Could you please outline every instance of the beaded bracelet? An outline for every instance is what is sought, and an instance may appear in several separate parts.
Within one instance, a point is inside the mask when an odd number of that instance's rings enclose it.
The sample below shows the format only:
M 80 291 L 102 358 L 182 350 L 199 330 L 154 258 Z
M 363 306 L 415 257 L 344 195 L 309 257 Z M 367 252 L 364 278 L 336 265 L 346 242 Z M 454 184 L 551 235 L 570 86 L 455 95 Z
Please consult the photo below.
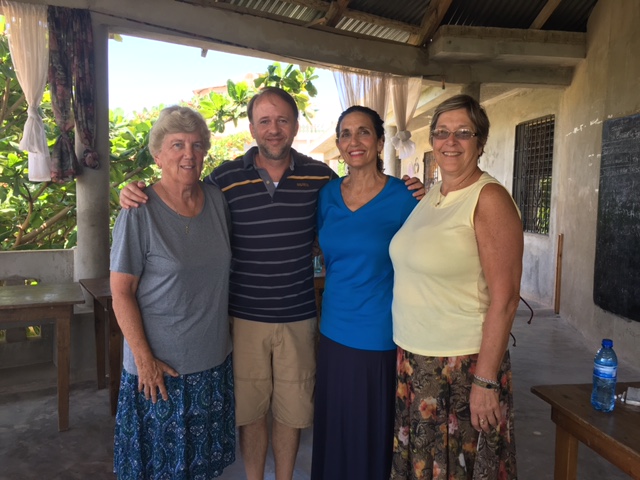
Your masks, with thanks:
M 498 382 L 474 375 L 473 380 L 473 384 L 480 386 L 480 387 L 492 390 L 498 390 L 500 386 Z

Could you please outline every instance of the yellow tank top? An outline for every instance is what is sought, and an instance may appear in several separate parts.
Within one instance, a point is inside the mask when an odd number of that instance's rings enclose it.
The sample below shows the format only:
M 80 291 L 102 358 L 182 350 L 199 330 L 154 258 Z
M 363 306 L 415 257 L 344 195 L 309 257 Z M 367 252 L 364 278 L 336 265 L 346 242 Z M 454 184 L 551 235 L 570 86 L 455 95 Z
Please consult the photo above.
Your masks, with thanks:
M 482 326 L 490 301 L 488 289 L 480 262 L 474 227 L 474 213 L 481 190 L 487 183 L 500 183 L 487 173 L 483 173 L 479 180 L 468 187 L 450 193 L 444 198 L 440 193 L 440 183 L 434 185 L 414 210 L 403 226 L 395 235 L 390 245 L 390 253 L 395 273 L 392 311 L 394 342 L 405 350 L 427 356 L 455 356 L 479 353 L 482 336 Z

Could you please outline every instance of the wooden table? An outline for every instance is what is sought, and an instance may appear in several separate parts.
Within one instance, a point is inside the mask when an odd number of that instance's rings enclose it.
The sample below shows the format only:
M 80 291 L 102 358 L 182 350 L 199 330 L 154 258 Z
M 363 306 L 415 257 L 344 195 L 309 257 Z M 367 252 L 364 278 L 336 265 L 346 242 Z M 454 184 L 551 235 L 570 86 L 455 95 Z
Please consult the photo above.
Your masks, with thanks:
M 70 333 L 71 321 L 73 317 L 73 305 L 84 303 L 83 293 L 78 283 L 69 283 L 65 284 L 48 284 L 32 286 L 5 286 L 0 289 L 0 325 L 21 326 L 37 325 L 54 322 L 56 330 L 57 354 L 58 426 L 59 431 L 68 430 L 69 418 Z
M 105 388 L 105 350 L 108 343 L 109 359 L 109 389 L 111 414 L 116 415 L 122 362 L 122 351 L 123 337 L 113 310 L 109 276 L 100 278 L 80 280 L 80 284 L 91 294 L 94 300 L 94 317 L 98 389 Z M 107 324 L 109 333 L 108 342 L 105 335 L 105 324 Z
M 592 384 L 582 384 L 578 385 L 545 385 L 532 387 L 531 391 L 552 406 L 551 417 L 556 426 L 555 469 L 554 480 L 575 480 L 577 473 L 577 458 L 579 441 L 583 443 L 636 480 L 640 479 L 640 407 L 617 403 L 613 412 L 607 413 L 596 411 L 590 404 Z M 640 382 L 617 384 L 617 393 L 622 393 L 629 386 L 640 387 Z

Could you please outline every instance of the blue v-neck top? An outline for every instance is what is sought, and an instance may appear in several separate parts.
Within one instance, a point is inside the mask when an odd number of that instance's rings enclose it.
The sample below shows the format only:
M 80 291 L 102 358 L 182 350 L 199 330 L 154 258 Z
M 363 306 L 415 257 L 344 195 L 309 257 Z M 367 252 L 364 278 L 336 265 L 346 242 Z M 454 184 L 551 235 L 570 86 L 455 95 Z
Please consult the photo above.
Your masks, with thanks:
M 392 323 L 391 310 L 394 273 L 389 253 L 389 243 L 418 202 L 400 179 L 388 176 L 388 181 L 380 193 L 366 204 L 353 212 L 345 205 L 341 193 L 342 178 L 330 182 L 320 191 L 317 216 L 319 240 L 324 257 L 326 272 L 326 278 L 322 304 L 321 333 L 332 340 L 351 348 L 382 351 L 396 349 L 392 337 Z

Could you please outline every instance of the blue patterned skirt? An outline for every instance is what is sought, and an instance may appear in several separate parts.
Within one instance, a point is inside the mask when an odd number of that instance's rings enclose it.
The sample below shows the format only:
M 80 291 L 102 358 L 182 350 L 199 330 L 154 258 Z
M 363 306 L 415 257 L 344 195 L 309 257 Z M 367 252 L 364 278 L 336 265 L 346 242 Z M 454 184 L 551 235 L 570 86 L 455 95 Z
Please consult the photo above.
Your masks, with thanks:
M 235 461 L 235 422 L 233 372 L 231 354 L 221 365 L 206 371 L 174 377 L 164 376 L 169 398 L 167 402 L 159 398 L 155 405 L 138 391 L 138 377 L 123 370 L 120 387 L 115 429 L 114 456 L 114 470 L 119 480 L 165 479 L 170 480 L 209 479 L 222 475 L 223 469 Z

